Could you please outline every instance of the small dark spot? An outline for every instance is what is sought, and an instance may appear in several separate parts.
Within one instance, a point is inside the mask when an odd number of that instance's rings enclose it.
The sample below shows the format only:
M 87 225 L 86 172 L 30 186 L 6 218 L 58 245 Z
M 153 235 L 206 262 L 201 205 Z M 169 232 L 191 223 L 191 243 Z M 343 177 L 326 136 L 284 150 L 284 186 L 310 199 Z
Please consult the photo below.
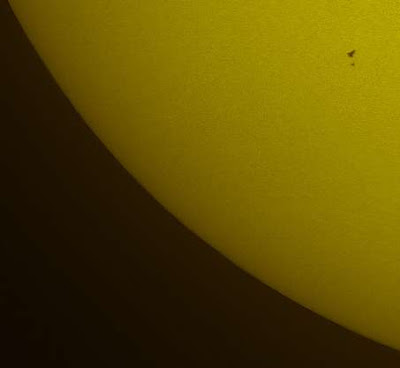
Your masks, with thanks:
M 354 62 L 349 65 L 354 66 L 355 66 L 355 63 Z
M 348 57 L 353 58 L 356 52 L 356 50 L 353 50 L 347 53 Z

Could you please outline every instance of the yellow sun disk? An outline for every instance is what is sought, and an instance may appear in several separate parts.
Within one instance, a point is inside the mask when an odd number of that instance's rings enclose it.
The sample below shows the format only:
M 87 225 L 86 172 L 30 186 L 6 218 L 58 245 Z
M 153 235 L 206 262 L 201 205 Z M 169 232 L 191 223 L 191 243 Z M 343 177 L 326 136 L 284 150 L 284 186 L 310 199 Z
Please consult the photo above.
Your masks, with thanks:
M 272 287 L 324 316 L 365 335 L 400 349 L 400 114 L 399 110 L 400 82 L 400 2 L 365 1 L 258 0 L 200 1 L 12 0 L 11 4 L 32 42 L 59 84 L 89 125 L 121 163 L 176 217 L 234 262 Z

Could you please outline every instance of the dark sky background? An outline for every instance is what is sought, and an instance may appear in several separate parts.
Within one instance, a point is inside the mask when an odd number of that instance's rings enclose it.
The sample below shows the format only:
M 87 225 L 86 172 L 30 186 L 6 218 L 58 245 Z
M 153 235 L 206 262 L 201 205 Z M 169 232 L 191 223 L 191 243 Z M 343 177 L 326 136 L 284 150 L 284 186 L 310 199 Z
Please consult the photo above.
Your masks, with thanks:
M 0 0 L 0 225 L 0 367 L 165 367 L 393 367 L 400 367 L 400 353 L 361 337 L 322 318 L 282 296 L 236 267 L 180 224 L 141 188 L 94 136 L 59 89 L 27 40 L 6 1 Z

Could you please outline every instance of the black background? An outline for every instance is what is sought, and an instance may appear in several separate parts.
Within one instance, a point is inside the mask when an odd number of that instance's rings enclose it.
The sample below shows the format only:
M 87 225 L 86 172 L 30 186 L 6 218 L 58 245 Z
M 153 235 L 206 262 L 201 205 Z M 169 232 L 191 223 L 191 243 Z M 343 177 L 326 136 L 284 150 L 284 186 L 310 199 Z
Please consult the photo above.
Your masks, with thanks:
M 141 188 L 110 154 L 87 127 L 57 86 L 29 43 L 5 0 L 0 0 L 0 196 L 1 203 L 0 277 L 0 367 L 96 367 L 170 366 L 179 367 L 209 366 L 232 367 L 400 367 L 400 353 L 361 337 L 322 318 L 280 295 L 236 267 L 180 224 Z

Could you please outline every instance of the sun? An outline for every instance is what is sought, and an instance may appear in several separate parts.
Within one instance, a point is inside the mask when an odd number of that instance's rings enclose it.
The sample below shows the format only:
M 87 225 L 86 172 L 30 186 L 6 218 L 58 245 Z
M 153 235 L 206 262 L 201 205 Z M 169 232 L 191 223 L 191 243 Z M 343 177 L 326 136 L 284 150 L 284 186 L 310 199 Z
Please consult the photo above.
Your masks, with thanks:
M 199 1 L 47 0 L 12 0 L 11 4 L 29 37 L 60 86 L 90 127 L 133 176 L 162 204 L 183 223 L 236 264 L 284 294 L 318 313 L 362 334 L 400 349 L 400 171 L 400 42 L 398 24 L 400 3 L 376 1 L 239 1 Z

